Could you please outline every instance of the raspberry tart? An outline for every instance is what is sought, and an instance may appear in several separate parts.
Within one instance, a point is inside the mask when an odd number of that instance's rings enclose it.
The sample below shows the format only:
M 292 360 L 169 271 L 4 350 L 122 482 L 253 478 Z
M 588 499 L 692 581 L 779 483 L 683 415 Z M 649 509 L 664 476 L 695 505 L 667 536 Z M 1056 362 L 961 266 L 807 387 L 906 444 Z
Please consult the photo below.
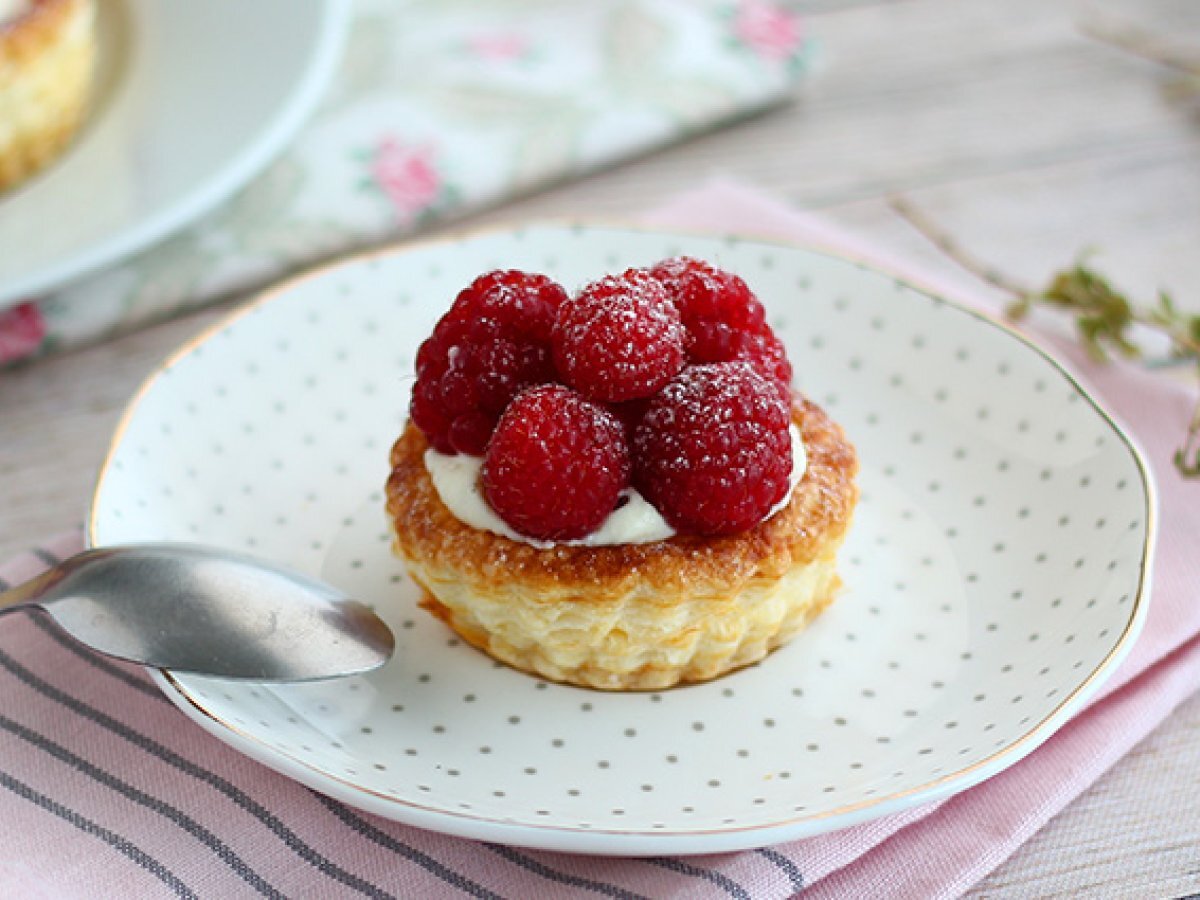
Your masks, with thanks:
M 465 288 L 419 351 L 409 421 L 392 449 L 386 502 L 396 551 L 425 595 L 421 604 L 466 640 L 504 663 L 551 680 L 607 690 L 648 690 L 710 679 L 765 658 L 832 602 L 839 586 L 835 562 L 857 499 L 855 451 L 838 424 L 791 386 L 792 369 L 783 345 L 767 324 L 761 304 L 741 278 L 700 260 L 680 258 L 598 279 L 572 295 L 543 275 L 516 271 L 487 272 Z

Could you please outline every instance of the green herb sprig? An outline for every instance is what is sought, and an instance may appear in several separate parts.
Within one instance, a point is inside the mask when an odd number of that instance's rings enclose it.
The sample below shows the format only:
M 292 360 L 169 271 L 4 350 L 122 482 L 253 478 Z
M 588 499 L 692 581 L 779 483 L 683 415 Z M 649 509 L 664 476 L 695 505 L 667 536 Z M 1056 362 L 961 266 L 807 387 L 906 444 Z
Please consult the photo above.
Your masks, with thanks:
M 1061 311 L 1073 316 L 1081 344 L 1090 357 L 1098 362 L 1107 362 L 1115 355 L 1129 359 L 1142 359 L 1143 351 L 1132 335 L 1135 329 L 1142 327 L 1160 334 L 1168 341 L 1170 362 L 1192 366 L 1200 385 L 1200 316 L 1180 311 L 1168 294 L 1161 291 L 1155 303 L 1147 306 L 1136 305 L 1082 259 L 1074 265 L 1055 274 L 1046 288 L 1039 290 L 1028 289 L 968 254 L 947 234 L 904 197 L 892 197 L 890 206 L 961 267 L 1014 298 L 1006 308 L 1006 315 L 1015 322 L 1024 319 L 1036 307 L 1042 306 Z M 1182 443 L 1173 456 L 1174 465 L 1184 478 L 1200 478 L 1200 401 L 1198 397 Z
M 1166 70 L 1167 78 L 1163 84 L 1164 93 L 1169 100 L 1179 103 L 1190 103 L 1200 97 L 1200 57 L 1173 44 L 1156 35 L 1126 23 L 1116 24 L 1097 21 L 1086 21 L 1079 24 L 1080 32 L 1086 37 L 1141 59 L 1158 64 Z

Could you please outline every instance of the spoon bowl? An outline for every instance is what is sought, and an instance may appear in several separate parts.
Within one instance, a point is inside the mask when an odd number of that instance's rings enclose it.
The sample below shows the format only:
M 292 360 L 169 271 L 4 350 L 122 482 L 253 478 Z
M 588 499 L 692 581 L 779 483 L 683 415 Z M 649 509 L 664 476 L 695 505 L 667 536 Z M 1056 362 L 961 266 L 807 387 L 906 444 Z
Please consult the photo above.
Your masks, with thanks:
M 394 638 L 387 626 L 369 607 L 314 579 L 245 555 L 189 544 L 163 543 L 96 548 L 68 558 L 32 580 L 0 594 L 0 613 L 38 606 L 74 638 L 107 655 L 154 667 L 227 678 L 286 682 L 316 680 L 363 673 L 382 666 L 394 652 Z

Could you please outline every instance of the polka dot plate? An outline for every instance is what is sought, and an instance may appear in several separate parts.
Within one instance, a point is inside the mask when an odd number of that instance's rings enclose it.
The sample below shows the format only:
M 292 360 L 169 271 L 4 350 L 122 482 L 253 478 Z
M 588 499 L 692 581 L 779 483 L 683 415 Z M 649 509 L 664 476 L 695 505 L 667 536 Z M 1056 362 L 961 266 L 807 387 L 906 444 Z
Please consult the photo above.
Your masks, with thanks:
M 1128 650 L 1143 617 L 1154 504 L 1145 466 L 1129 439 L 1062 368 L 1003 326 L 859 263 L 792 246 L 584 225 L 539 225 L 398 248 L 327 267 L 271 290 L 175 354 L 142 386 L 121 423 L 96 488 L 89 530 L 93 545 L 148 540 L 199 541 L 255 553 L 322 577 L 376 606 L 399 638 L 395 659 L 379 672 L 338 682 L 270 686 L 155 673 L 164 691 L 195 721 L 228 744 L 305 784 L 370 812 L 428 829 L 515 845 L 604 854 L 701 853 L 767 845 L 856 823 L 955 793 L 1011 765 L 1049 737 L 1091 695 Z M 654 693 L 609 694 L 549 683 L 493 663 L 416 606 L 417 593 L 391 552 L 381 504 L 389 447 L 404 423 L 415 349 L 462 286 L 487 268 L 517 267 L 546 271 L 571 289 L 603 273 L 681 253 L 704 257 L 740 273 L 758 293 L 791 353 L 798 386 L 843 424 L 862 457 L 862 500 L 842 557 L 844 593 L 809 629 L 761 663 L 710 683 Z

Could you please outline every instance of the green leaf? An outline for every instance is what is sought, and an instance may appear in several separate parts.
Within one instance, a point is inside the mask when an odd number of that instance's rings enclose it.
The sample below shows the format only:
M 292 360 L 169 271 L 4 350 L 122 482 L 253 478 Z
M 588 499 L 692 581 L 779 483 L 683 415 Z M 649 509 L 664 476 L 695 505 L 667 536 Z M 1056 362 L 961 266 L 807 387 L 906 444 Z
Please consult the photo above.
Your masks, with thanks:
M 1184 448 L 1178 448 L 1172 458 L 1177 469 L 1184 477 L 1191 478 L 1200 476 L 1200 448 L 1196 449 L 1191 460 L 1189 461 Z
M 1005 310 L 1006 317 L 1014 321 L 1020 321 L 1027 317 L 1032 309 L 1034 303 L 1037 298 L 1033 295 L 1027 294 L 1023 294 L 1017 299 L 1008 304 Z
M 1131 358 L 1141 355 L 1137 346 L 1127 334 L 1137 320 L 1131 303 L 1102 277 L 1080 262 L 1071 269 L 1058 273 L 1039 299 L 1048 304 L 1063 310 L 1076 313 L 1077 325 L 1086 350 L 1095 359 L 1102 361 L 1108 359 L 1110 350 Z

